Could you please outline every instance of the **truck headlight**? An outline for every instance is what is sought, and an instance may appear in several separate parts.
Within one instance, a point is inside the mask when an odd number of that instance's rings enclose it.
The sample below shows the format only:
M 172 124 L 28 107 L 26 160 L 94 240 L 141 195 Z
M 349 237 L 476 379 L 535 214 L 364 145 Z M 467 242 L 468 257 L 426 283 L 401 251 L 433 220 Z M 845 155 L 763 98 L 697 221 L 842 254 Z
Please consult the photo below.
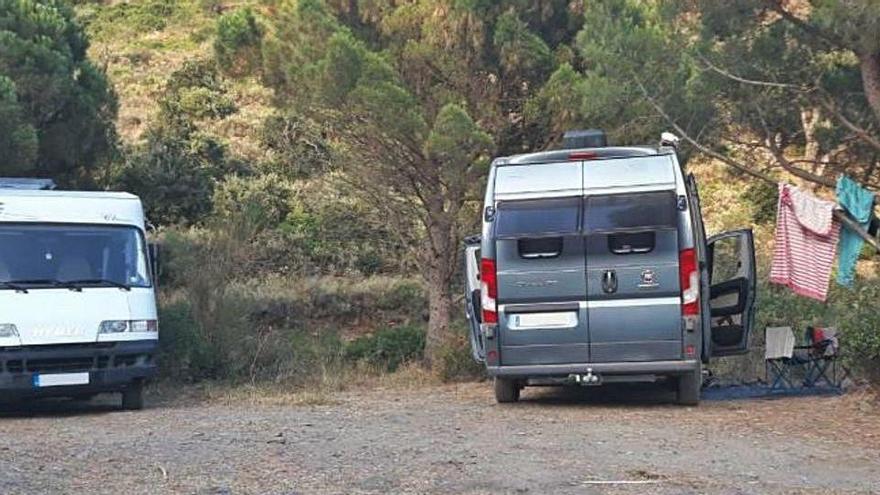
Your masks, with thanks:
M 99 334 L 109 334 L 131 332 L 158 332 L 158 325 L 157 320 L 109 320 L 101 322 L 99 329 Z
M 18 331 L 16 325 L 7 323 L 5 324 L 0 324 L 0 338 L 4 338 L 17 337 L 19 336 Z
M 157 320 L 133 320 L 129 322 L 129 332 L 158 332 L 158 327 Z

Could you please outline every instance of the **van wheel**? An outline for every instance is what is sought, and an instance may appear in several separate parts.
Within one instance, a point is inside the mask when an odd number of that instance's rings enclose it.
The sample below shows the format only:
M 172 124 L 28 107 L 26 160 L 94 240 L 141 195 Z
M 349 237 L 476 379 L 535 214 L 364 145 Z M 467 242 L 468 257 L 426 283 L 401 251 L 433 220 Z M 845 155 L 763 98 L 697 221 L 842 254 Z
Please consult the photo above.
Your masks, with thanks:
M 144 408 L 143 387 L 143 382 L 137 381 L 133 383 L 122 392 L 122 408 L 125 410 L 140 410 Z
M 702 363 L 698 363 L 697 368 L 693 371 L 686 374 L 682 375 L 677 378 L 677 403 L 681 405 L 695 406 L 699 404 L 702 385 Z
M 510 403 L 519 401 L 521 387 L 519 385 L 515 380 L 499 378 L 496 377 L 494 381 L 494 389 L 496 401 L 498 403 Z

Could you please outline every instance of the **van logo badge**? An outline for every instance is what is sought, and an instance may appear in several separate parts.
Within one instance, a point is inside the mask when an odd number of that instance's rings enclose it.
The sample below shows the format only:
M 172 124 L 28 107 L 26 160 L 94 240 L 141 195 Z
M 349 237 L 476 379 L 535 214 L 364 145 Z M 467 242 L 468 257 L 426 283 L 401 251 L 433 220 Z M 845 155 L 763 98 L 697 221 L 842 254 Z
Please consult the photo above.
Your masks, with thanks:
M 647 289 L 659 287 L 660 284 L 658 283 L 656 273 L 650 269 L 646 269 L 641 272 L 641 281 L 638 287 L 640 288 Z
M 558 282 L 555 280 L 546 280 L 544 281 L 519 281 L 514 284 L 519 288 L 535 288 L 550 287 L 556 285 Z

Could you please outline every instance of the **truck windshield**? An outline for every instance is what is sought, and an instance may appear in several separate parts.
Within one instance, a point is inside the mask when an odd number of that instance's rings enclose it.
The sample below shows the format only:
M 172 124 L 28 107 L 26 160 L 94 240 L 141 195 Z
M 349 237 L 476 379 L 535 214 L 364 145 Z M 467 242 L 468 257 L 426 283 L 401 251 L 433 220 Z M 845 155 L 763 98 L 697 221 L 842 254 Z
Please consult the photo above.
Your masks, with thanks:
M 143 236 L 135 227 L 116 226 L 0 224 L 0 290 L 66 286 L 70 288 L 99 287 L 147 287 L 151 286 Z

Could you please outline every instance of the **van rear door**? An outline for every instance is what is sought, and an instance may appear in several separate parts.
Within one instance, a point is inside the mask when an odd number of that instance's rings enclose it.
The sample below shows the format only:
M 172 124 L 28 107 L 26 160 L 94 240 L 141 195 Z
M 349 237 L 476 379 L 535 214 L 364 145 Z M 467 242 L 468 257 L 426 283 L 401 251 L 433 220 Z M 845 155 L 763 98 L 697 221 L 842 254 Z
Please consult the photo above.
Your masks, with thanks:
M 481 322 L 481 303 L 479 270 L 480 262 L 480 245 L 481 239 L 479 235 L 465 238 L 464 261 L 465 283 L 465 313 L 468 324 L 473 359 L 478 362 L 485 362 L 485 347 L 480 326 Z
M 682 353 L 681 313 L 677 198 L 673 190 L 591 195 L 586 198 L 584 212 L 590 347 L 591 362 L 625 362 L 681 359 Z
M 709 238 L 707 244 L 707 270 L 709 278 L 709 303 L 711 320 L 710 353 L 714 357 L 742 354 L 747 353 L 749 339 L 754 322 L 754 316 L 756 292 L 756 269 L 753 234 L 750 229 L 727 232 Z
M 500 358 L 502 365 L 583 363 L 589 360 L 587 324 L 584 296 L 586 292 L 585 279 L 584 239 L 579 232 L 583 198 L 576 197 L 498 201 L 493 224 L 497 273 Z

